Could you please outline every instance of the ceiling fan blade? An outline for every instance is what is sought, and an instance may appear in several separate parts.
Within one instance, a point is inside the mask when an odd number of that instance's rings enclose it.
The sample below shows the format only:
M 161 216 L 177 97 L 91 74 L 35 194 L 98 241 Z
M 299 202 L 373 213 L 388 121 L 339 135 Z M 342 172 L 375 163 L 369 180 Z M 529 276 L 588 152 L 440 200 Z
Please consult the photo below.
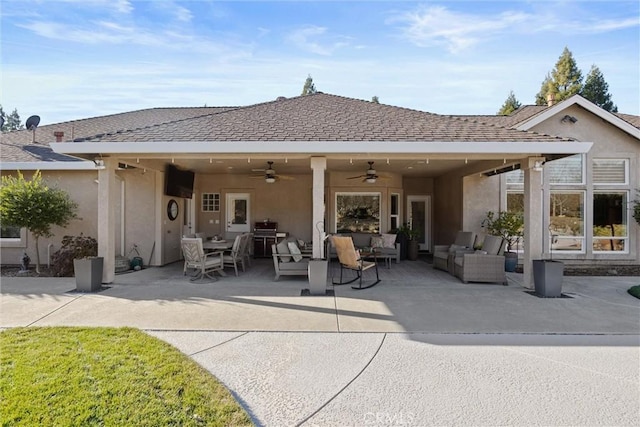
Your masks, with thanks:
M 345 179 L 357 179 L 362 178 L 368 176 L 366 175 L 358 175 L 360 176 L 349 177 Z
M 295 180 L 296 178 L 291 176 L 283 175 L 276 175 L 277 180 L 278 179 L 287 180 Z

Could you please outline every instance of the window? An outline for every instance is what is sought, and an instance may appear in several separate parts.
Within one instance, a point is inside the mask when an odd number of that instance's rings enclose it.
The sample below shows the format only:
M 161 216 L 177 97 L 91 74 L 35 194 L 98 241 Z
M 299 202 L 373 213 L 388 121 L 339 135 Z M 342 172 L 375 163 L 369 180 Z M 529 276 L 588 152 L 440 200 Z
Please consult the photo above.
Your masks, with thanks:
M 593 178 L 593 183 L 596 185 L 608 185 L 617 184 L 624 185 L 628 183 L 628 159 L 594 159 L 592 172 Z
M 400 218 L 399 205 L 400 195 L 396 193 L 392 193 L 390 197 L 390 230 L 396 230 L 400 227 L 399 218 Z
M 359 232 L 380 233 L 380 201 L 381 197 L 380 193 L 344 193 L 336 193 L 336 210 L 335 214 L 336 222 L 336 232 Z
M 20 239 L 21 235 L 21 231 L 20 227 L 10 226 L 1 226 L 0 229 L 0 238 L 5 239 Z
M 545 173 L 548 174 L 550 184 L 566 184 L 575 185 L 584 184 L 583 161 L 582 155 L 575 155 L 568 157 L 548 162 L 545 166 Z
M 551 238 L 551 245 L 552 251 L 584 251 L 584 192 L 556 191 L 552 190 L 550 196 L 550 210 L 549 215 Z
M 611 251 L 623 252 L 627 251 L 628 231 L 628 211 L 627 206 L 628 192 L 595 192 L 593 196 L 593 252 L 613 252 Z
M 202 212 L 219 212 L 220 208 L 220 193 L 202 193 Z

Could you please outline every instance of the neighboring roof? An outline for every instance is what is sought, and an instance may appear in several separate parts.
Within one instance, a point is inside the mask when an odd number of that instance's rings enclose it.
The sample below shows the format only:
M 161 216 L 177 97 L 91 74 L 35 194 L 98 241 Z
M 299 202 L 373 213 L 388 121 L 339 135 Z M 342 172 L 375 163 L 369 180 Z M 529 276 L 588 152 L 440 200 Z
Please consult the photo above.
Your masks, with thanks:
M 447 142 L 505 142 L 522 141 L 549 142 L 566 141 L 568 139 L 492 125 L 458 116 L 445 116 L 323 93 L 311 94 L 233 109 L 220 114 L 213 114 L 160 124 L 118 133 L 110 132 L 74 140 L 78 142 L 208 142 L 221 141 L 234 142 L 317 141 L 426 142 L 430 141 Z
M 59 123 L 41 126 L 36 129 L 35 136 L 36 143 L 33 142 L 33 132 L 29 130 L 21 130 L 0 134 L 0 152 L 2 162 L 81 162 L 78 158 L 56 153 L 49 147 L 49 143 L 55 142 L 54 132 L 64 132 L 63 141 L 70 141 L 77 138 L 83 138 L 106 133 L 113 133 L 142 128 L 163 123 L 179 121 L 195 117 L 223 112 L 238 107 L 192 107 L 188 108 L 154 108 Z

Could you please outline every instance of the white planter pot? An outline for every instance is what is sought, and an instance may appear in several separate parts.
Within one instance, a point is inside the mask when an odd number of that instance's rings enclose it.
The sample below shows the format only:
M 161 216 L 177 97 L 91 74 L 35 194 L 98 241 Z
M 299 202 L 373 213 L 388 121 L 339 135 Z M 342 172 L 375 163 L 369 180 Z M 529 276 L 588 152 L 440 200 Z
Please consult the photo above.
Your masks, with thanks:
M 309 289 L 310 295 L 326 295 L 326 291 L 328 267 L 328 260 L 320 259 L 310 259 L 308 266 Z

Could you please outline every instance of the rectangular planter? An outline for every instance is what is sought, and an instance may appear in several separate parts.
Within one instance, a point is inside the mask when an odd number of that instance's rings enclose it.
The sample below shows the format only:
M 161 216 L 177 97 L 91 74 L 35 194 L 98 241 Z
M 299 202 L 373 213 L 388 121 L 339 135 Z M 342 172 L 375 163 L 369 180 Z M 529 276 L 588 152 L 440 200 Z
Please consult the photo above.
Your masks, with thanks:
M 310 295 L 326 295 L 326 291 L 328 267 L 328 260 L 322 259 L 310 259 L 308 266 L 309 289 Z
M 95 258 L 74 259 L 74 270 L 76 281 L 76 289 L 81 292 L 95 292 L 100 290 L 102 281 L 103 271 L 103 257 L 93 257 Z
M 562 262 L 550 260 L 533 260 L 533 271 L 535 291 L 536 294 L 543 297 L 561 297 L 564 267 Z

